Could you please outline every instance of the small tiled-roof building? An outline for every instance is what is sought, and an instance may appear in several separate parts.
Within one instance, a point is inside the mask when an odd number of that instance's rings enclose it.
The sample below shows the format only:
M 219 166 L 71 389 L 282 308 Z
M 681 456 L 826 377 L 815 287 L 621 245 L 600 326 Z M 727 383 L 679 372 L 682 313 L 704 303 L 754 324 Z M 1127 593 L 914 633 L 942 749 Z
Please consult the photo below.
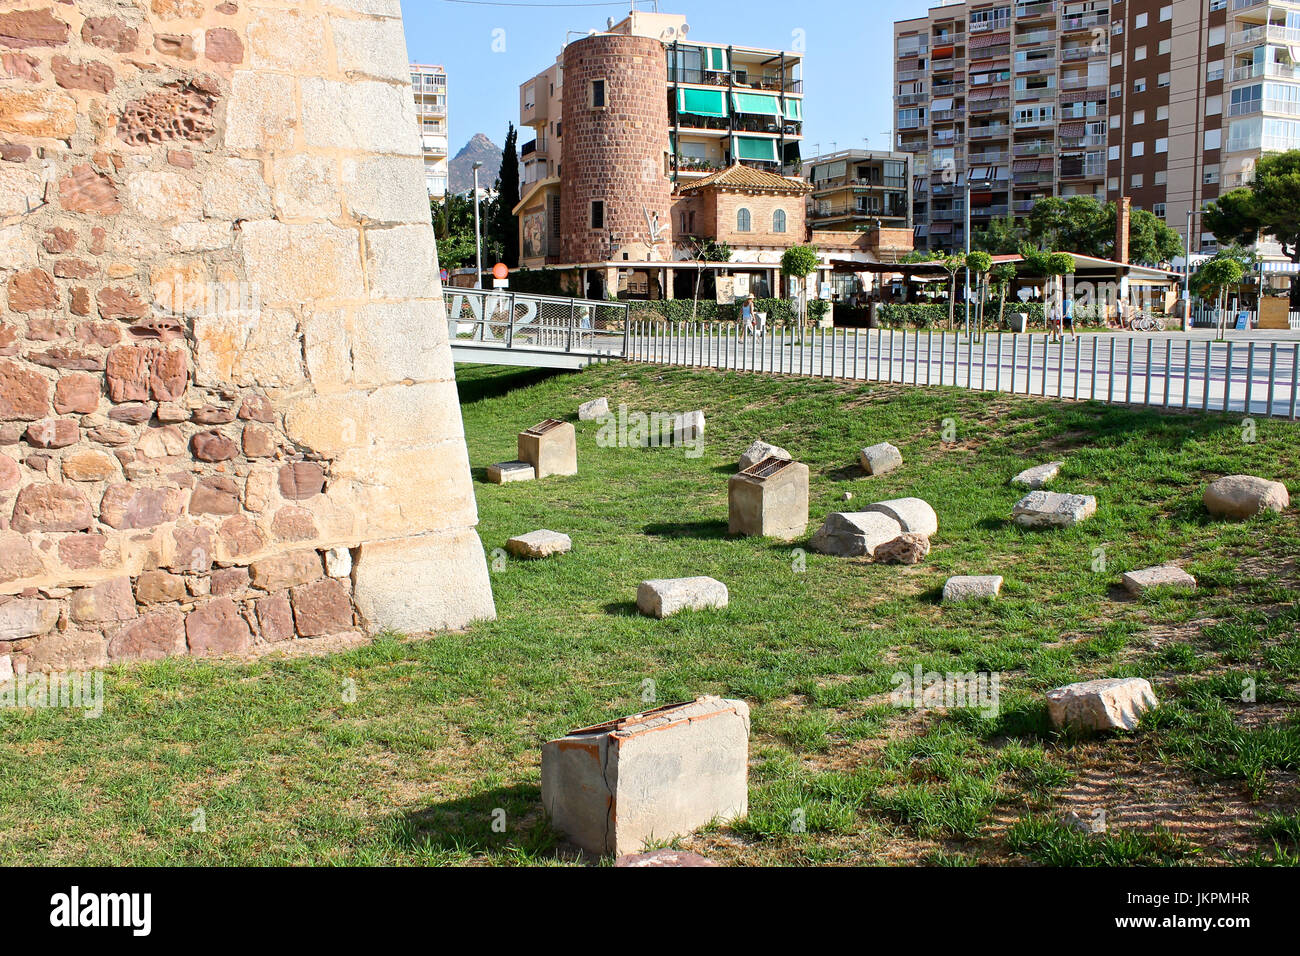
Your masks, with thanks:
M 727 243 L 734 248 L 783 250 L 806 239 L 806 197 L 812 187 L 806 182 L 740 164 L 734 165 L 679 186 L 674 197 L 672 230 L 675 238 L 703 236 Z

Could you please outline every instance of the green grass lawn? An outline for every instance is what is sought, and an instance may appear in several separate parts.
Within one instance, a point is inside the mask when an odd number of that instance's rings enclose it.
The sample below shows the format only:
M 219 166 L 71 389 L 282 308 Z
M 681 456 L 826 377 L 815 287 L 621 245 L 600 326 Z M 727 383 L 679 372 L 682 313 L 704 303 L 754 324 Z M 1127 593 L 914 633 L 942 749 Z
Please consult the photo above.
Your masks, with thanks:
M 236 665 L 177 660 L 109 671 L 102 719 L 56 711 L 0 712 L 0 862 L 110 864 L 557 864 L 571 861 L 539 810 L 539 746 L 564 731 L 643 709 L 649 681 L 660 703 L 711 693 L 744 698 L 753 708 L 749 818 L 679 841 L 726 864 L 1199 864 L 1300 862 L 1300 610 L 1296 590 L 1300 527 L 1295 510 L 1236 524 L 1212 520 L 1199 504 L 1205 483 L 1225 473 L 1260 473 L 1300 490 L 1300 429 L 1261 419 L 1255 444 L 1243 442 L 1240 421 L 983 394 L 612 364 L 572 375 L 463 366 L 458 371 L 486 551 L 539 527 L 570 534 L 573 553 L 541 562 L 508 561 L 492 577 L 499 619 L 458 634 L 411 642 L 395 635 L 339 655 Z M 903 495 L 929 500 L 941 519 L 931 555 L 917 567 L 896 567 L 795 552 L 799 544 L 727 537 L 726 483 L 740 454 L 754 437 L 784 446 L 812 468 L 811 535 L 826 513 Z M 579 476 L 500 486 L 483 483 L 486 465 L 515 458 L 515 433 L 546 417 L 574 418 L 579 401 L 600 395 L 645 412 L 705 409 L 709 428 L 700 458 L 672 448 L 598 448 L 596 423 L 578 423 Z M 1051 732 L 1042 693 L 1072 680 L 1129 674 L 1150 678 L 1163 704 L 1134 735 L 1076 739 Z M 1019 493 L 1006 483 L 1019 469 L 1056 458 L 1067 462 L 1053 488 L 1097 495 L 1097 517 L 1072 530 L 1025 532 L 1007 520 Z M 1001 673 L 1000 712 L 898 710 L 888 702 L 892 675 L 920 664 L 926 671 Z M 731 588 L 730 607 L 657 621 L 635 614 L 635 588 L 643 578 L 712 575 Z M 1198 577 L 1200 591 L 1130 600 L 1117 589 L 1120 573 L 1173 559 Z M 1001 600 L 962 608 L 938 605 L 943 580 L 956 573 L 1005 575 Z M 887 439 L 902 448 L 904 468 L 868 479 L 855 465 L 859 448 Z M 1105 812 L 1107 835 L 1090 837 L 1060 823 L 1069 810 L 1086 819 Z M 1243 678 L 1254 682 L 1255 702 L 1242 702 Z

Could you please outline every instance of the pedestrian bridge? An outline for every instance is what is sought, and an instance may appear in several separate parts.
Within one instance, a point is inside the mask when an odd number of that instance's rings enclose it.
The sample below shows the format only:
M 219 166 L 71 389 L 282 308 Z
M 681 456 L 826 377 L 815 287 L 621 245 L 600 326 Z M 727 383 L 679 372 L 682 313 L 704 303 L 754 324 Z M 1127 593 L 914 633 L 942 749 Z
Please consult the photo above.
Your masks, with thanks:
M 444 290 L 450 343 L 454 362 L 566 369 L 579 369 L 593 363 L 629 357 L 629 303 L 525 294 L 501 290 L 460 289 L 447 286 Z

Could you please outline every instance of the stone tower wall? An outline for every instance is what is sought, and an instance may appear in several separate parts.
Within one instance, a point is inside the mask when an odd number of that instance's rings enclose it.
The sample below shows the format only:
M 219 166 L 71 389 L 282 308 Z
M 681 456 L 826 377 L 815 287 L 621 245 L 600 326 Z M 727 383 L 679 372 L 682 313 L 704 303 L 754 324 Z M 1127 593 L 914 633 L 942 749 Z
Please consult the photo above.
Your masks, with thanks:
M 570 43 L 564 51 L 562 204 L 563 261 L 572 263 L 602 261 L 628 250 L 631 260 L 671 259 L 671 184 L 665 170 L 665 154 L 668 148 L 667 63 L 663 43 L 653 38 L 598 33 Z M 590 107 L 591 80 L 606 81 L 606 106 L 602 109 Z M 590 228 L 592 200 L 605 202 L 605 228 Z M 661 240 L 650 249 L 646 212 L 658 215 Z M 619 238 L 611 251 L 610 233 Z
M 87 668 L 122 659 L 244 654 L 330 635 L 454 629 L 494 614 L 455 386 L 398 0 L 10 0 L 0 10 L 0 670 Z

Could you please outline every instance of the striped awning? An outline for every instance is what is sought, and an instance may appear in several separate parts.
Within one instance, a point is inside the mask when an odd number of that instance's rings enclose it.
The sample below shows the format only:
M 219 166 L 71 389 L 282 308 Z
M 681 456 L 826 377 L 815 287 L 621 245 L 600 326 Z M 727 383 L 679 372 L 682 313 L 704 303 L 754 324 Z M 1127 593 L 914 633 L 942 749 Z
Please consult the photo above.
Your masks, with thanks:
M 1010 43 L 1010 33 L 1000 33 L 998 34 L 983 34 L 970 38 L 968 45 L 968 49 L 981 49 Z

